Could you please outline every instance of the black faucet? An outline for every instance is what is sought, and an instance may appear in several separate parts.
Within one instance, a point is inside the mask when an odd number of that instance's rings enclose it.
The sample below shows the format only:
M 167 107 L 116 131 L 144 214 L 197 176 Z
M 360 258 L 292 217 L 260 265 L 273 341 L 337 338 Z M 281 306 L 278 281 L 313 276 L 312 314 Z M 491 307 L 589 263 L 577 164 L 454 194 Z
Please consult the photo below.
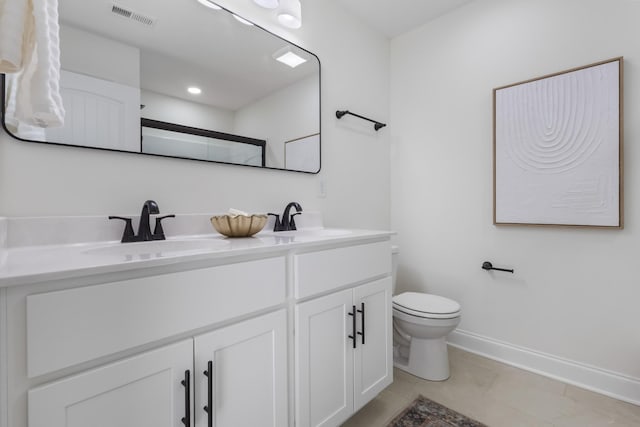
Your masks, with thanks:
M 297 230 L 296 225 L 294 219 L 295 215 L 301 214 L 303 210 L 300 204 L 296 202 L 291 202 L 286 206 L 282 216 L 282 220 L 280 220 L 280 216 L 278 214 L 268 213 L 268 215 L 275 216 L 274 232 L 280 231 Z M 292 214 L 289 213 L 292 207 L 296 209 L 296 212 Z
M 140 241 L 145 241 L 154 240 L 153 235 L 150 228 L 149 217 L 150 214 L 159 214 L 159 208 L 156 202 L 152 200 L 148 200 L 144 202 L 140 216 L 140 220 L 139 225 L 137 236 Z
M 143 205 L 141 213 L 138 232 L 135 236 L 130 218 L 115 216 L 109 216 L 109 219 L 119 219 L 125 221 L 125 227 L 121 241 L 122 243 L 146 241 L 157 240 L 165 240 L 164 231 L 162 227 L 161 221 L 166 218 L 174 218 L 176 215 L 168 215 L 160 217 L 156 217 L 154 232 L 152 234 L 150 227 L 150 214 L 159 214 L 159 209 L 157 203 L 152 200 L 147 200 Z

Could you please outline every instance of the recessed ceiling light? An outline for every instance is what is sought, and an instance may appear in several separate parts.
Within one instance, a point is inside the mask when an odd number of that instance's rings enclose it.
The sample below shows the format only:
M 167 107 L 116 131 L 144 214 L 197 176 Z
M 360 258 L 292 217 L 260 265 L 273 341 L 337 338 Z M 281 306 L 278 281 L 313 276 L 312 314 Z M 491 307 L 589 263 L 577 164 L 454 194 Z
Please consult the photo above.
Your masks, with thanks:
M 234 14 L 231 15 L 238 21 L 245 25 L 251 26 L 254 25 L 254 24 Z
M 285 64 L 292 68 L 294 68 L 302 64 L 308 60 L 300 56 L 293 52 L 290 46 L 286 46 L 273 54 L 273 58 L 280 62 Z
M 198 87 L 193 86 L 189 87 L 188 86 L 187 90 L 190 94 L 197 95 L 201 94 L 202 90 Z
M 208 0 L 197 0 L 199 3 L 209 8 L 216 10 L 221 10 L 222 8 L 216 4 Z

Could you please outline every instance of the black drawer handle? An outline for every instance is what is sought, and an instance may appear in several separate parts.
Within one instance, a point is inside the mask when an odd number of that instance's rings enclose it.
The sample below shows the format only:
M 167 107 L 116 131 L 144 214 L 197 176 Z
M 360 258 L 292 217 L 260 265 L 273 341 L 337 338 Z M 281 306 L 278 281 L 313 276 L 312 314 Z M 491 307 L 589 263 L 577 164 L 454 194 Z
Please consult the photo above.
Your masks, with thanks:
M 181 420 L 183 424 L 187 427 L 191 427 L 190 410 L 191 405 L 190 400 L 190 371 L 186 370 L 184 374 L 184 380 L 181 381 L 181 383 L 185 388 L 185 416 Z
M 362 331 L 356 334 L 361 335 L 362 339 L 362 343 L 364 346 L 365 342 L 365 304 L 363 301 L 361 304 L 361 309 L 356 311 L 358 311 L 358 313 L 361 313 L 362 325 Z
M 352 312 L 348 313 L 349 316 L 352 316 L 352 335 L 349 335 L 348 338 L 352 339 L 353 343 L 353 348 L 355 349 L 357 345 L 356 336 L 356 307 L 354 304 L 352 307 Z
M 207 369 L 204 374 L 207 378 L 208 395 L 207 406 L 204 406 L 204 410 L 208 415 L 208 427 L 213 427 L 213 395 L 212 397 L 213 389 L 213 362 L 208 360 Z

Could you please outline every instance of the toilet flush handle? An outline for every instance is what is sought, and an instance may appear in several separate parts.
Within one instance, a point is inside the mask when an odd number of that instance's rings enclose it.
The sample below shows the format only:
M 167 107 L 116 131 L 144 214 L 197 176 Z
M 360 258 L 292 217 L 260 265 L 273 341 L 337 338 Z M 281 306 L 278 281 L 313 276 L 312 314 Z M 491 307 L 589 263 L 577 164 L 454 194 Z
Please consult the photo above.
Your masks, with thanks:
M 492 263 L 488 261 L 484 261 L 482 265 L 482 269 L 489 271 L 490 270 L 494 270 L 507 272 L 514 273 L 514 271 L 513 269 L 509 269 L 499 268 L 493 267 Z

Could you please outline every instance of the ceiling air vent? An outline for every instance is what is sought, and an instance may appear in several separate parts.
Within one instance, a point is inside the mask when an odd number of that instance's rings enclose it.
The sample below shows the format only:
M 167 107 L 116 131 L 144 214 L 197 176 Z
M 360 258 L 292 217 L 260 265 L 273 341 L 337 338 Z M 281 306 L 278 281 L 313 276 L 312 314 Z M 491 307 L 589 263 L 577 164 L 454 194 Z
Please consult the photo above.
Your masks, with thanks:
M 138 22 L 147 26 L 153 26 L 155 23 L 155 18 L 151 17 L 135 11 L 131 9 L 115 3 L 112 4 L 111 12 L 122 17 Z

